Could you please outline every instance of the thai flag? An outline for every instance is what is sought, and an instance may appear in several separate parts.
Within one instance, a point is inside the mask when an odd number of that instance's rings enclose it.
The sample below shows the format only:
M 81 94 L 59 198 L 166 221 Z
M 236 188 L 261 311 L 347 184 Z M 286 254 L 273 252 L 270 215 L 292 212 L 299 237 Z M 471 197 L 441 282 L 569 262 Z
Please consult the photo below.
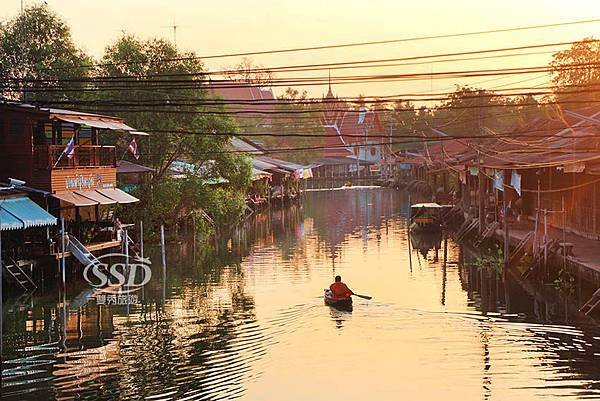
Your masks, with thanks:
M 68 158 L 72 158 L 74 155 L 74 137 L 72 137 L 68 143 L 66 147 L 63 151 L 63 154 L 67 156 Z
M 128 150 L 132 153 L 136 160 L 139 159 L 140 155 L 139 156 L 137 144 L 134 137 L 130 143 L 128 147 Z

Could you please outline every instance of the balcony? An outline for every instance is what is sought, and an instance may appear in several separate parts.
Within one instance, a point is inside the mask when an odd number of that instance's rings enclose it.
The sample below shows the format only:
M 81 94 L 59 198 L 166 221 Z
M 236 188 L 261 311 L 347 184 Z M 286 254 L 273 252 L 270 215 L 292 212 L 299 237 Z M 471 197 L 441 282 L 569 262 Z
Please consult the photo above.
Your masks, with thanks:
M 61 156 L 67 145 L 36 145 L 34 148 L 34 168 L 45 170 L 86 167 L 116 167 L 116 151 L 114 146 L 75 145 L 73 153 L 70 158 L 65 155 Z

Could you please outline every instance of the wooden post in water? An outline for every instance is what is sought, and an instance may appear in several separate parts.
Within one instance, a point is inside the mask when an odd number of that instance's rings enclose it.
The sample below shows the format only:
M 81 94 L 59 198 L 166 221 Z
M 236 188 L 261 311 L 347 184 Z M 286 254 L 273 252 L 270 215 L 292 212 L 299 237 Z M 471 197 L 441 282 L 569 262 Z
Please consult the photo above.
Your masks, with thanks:
M 140 220 L 139 230 L 140 230 L 139 238 L 140 248 L 140 257 L 143 261 L 144 257 L 144 239 L 143 224 L 143 220 Z M 141 298 L 142 305 L 145 305 L 145 295 L 144 286 L 142 286 L 142 300 Z
M 544 217 L 544 233 L 543 237 L 544 255 L 544 270 L 546 273 L 547 269 L 548 248 L 547 243 L 547 217 L 548 211 L 547 209 L 543 209 Z
M 141 219 L 139 224 L 140 228 L 139 227 L 140 232 L 139 236 L 140 246 L 140 257 L 143 258 L 144 256 L 144 237 L 143 226 L 143 222 Z
M 163 304 L 166 300 L 166 261 L 165 246 L 165 242 L 164 225 L 161 225 L 160 229 L 161 245 L 162 266 L 163 266 L 162 276 L 163 280 Z
M 563 245 L 562 249 L 563 253 L 563 270 L 566 270 L 566 255 L 567 251 L 566 242 L 566 212 L 565 207 L 564 196 L 563 194 L 561 201 L 562 199 L 562 216 L 563 236 Z
M 485 179 L 483 173 L 481 169 L 481 164 L 479 161 L 478 180 L 478 184 L 479 188 L 478 189 L 479 195 L 478 200 L 479 228 L 478 227 L 479 234 L 482 234 L 485 222 L 485 198 L 484 200 L 485 192 Z
M 538 254 L 539 250 L 538 242 L 539 240 L 539 233 L 538 235 L 539 227 L 539 216 L 541 204 L 540 193 L 540 180 L 538 175 L 537 190 L 537 206 L 535 216 L 534 232 L 533 247 L 533 254 L 534 256 Z
M 65 226 L 64 217 L 61 216 L 61 251 L 62 249 L 61 261 L 62 279 L 63 289 L 66 293 L 66 274 L 65 269 L 66 271 L 65 254 L 66 251 L 65 246 Z
M 128 281 L 129 273 L 129 241 L 128 232 L 127 228 L 124 228 L 124 243 L 125 265 L 125 269 L 124 273 Z M 126 306 L 126 314 L 129 315 L 129 303 L 127 303 Z
M 412 261 L 411 240 L 410 234 L 411 214 L 411 197 L 409 193 L 408 198 L 409 214 L 407 224 L 407 234 L 408 244 L 409 264 L 410 271 L 412 274 Z
M 510 244 L 509 239 L 509 229 L 508 214 L 506 198 L 506 192 L 503 195 L 503 204 L 504 226 L 504 252 L 503 250 L 504 261 L 503 278 L 505 278 L 509 267 Z

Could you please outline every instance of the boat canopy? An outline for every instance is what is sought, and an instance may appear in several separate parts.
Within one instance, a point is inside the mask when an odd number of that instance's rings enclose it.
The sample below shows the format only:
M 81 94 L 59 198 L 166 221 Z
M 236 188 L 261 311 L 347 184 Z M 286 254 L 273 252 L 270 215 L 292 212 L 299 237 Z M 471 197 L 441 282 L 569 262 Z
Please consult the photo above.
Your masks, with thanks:
M 419 203 L 417 204 L 411 205 L 411 208 L 426 208 L 426 209 L 430 208 L 435 209 L 439 208 L 443 208 L 444 207 L 436 203 Z

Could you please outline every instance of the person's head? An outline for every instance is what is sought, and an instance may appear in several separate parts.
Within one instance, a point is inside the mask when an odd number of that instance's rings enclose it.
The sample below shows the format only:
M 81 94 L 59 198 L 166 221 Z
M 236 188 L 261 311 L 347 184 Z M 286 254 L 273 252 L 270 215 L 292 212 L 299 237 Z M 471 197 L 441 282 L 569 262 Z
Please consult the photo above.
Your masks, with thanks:
M 341 275 L 340 277 L 339 275 L 335 277 L 335 282 L 341 282 Z

